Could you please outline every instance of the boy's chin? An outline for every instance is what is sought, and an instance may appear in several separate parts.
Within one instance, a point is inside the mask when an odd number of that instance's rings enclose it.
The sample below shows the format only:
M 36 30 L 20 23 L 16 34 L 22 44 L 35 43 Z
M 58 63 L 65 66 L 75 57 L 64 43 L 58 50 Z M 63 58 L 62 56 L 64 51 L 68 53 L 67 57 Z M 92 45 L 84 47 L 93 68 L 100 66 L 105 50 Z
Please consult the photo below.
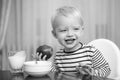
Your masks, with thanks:
M 74 50 L 75 45 L 66 45 L 65 48 L 69 50 Z
M 71 51 L 73 51 L 77 49 L 79 49 L 77 48 L 81 45 L 77 45 L 80 43 L 75 43 L 77 42 L 70 44 L 68 44 L 64 45 L 65 48 Z

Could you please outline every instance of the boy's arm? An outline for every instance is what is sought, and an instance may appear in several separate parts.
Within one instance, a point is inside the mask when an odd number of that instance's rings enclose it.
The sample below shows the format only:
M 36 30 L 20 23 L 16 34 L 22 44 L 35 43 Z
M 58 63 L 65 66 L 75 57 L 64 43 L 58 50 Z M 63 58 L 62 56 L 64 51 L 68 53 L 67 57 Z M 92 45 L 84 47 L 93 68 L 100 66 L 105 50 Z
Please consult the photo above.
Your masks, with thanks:
M 53 63 L 51 71 L 53 72 L 56 71 L 55 65 Z
M 53 72 L 56 71 L 56 67 L 54 66 L 56 66 L 55 59 L 55 54 L 52 59 L 52 67 L 51 71 Z
M 111 71 L 109 65 L 105 59 L 104 58 L 101 52 L 97 49 L 93 48 L 93 52 L 92 63 L 93 67 L 92 65 L 93 69 L 92 68 L 93 72 L 92 70 L 93 74 L 93 75 L 103 77 L 107 77 L 110 73 Z
M 100 77 L 107 77 L 110 74 L 110 71 L 111 71 L 109 67 L 106 67 L 105 66 L 101 68 L 98 69 L 94 69 L 94 75 L 96 75 L 96 76 L 100 76 Z M 107 65 L 106 65 L 107 66 Z
M 55 54 L 53 57 L 52 63 L 53 62 L 51 71 L 56 72 L 59 70 L 57 65 L 56 62 L 56 58 L 55 60 L 56 56 Z

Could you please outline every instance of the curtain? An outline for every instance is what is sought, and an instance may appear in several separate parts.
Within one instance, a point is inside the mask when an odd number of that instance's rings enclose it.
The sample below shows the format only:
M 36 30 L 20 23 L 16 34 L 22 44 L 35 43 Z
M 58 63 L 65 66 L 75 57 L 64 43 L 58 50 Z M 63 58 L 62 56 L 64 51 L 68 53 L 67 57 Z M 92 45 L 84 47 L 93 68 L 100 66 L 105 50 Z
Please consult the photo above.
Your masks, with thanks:
M 47 44 L 53 47 L 54 48 L 54 52 L 61 47 L 57 41 L 53 36 L 51 32 L 52 29 L 51 26 L 50 20 L 51 16 L 55 10 L 57 8 L 65 5 L 77 7 L 81 12 L 85 23 L 84 25 L 85 29 L 83 37 L 81 40 L 81 42 L 86 43 L 94 39 L 101 38 L 105 38 L 109 39 L 113 41 L 120 47 L 120 41 L 119 37 L 120 33 L 119 34 L 120 26 L 120 18 L 119 13 L 120 15 L 120 8 L 119 10 L 120 4 L 120 0 L 11 0 L 11 4 L 8 21 L 6 26 L 7 26 L 6 34 L 4 40 L 2 37 L 0 40 L 3 39 L 4 41 L 4 43 L 2 47 L 1 46 L 2 53 L 1 57 L 2 63 L 2 69 L 5 70 L 9 68 L 8 64 L 7 55 L 9 51 L 14 50 L 20 51 L 21 50 L 25 50 L 27 55 L 27 60 L 31 60 L 31 54 L 34 54 L 36 50 L 37 47 L 43 44 Z M 3 19 L 2 17 L 1 20 Z
M 11 6 L 11 0 L 6 0 L 2 1 L 2 0 L 0 2 L 1 7 L 0 5 L 0 70 L 2 66 L 1 67 L 2 63 L 2 48 L 4 44 L 6 33 L 8 25 L 9 18 L 10 14 L 9 16 L 10 12 Z

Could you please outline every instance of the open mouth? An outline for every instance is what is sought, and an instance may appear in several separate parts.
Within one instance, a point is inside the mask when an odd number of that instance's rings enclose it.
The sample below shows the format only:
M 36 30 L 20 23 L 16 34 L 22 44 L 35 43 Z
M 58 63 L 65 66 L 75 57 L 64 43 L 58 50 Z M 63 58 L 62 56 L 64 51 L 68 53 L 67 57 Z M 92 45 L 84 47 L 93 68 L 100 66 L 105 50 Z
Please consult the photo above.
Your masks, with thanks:
M 64 41 L 68 44 L 72 44 L 75 40 L 76 39 L 67 39 Z

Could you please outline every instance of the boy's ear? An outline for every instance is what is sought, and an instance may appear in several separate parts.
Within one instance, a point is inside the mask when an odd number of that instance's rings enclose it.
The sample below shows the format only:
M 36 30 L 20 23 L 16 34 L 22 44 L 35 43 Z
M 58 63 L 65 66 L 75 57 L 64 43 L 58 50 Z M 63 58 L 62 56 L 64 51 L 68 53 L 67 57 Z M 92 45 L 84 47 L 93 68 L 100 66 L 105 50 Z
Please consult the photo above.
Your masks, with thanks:
M 56 34 L 54 30 L 52 30 L 52 33 L 55 38 L 56 38 Z

